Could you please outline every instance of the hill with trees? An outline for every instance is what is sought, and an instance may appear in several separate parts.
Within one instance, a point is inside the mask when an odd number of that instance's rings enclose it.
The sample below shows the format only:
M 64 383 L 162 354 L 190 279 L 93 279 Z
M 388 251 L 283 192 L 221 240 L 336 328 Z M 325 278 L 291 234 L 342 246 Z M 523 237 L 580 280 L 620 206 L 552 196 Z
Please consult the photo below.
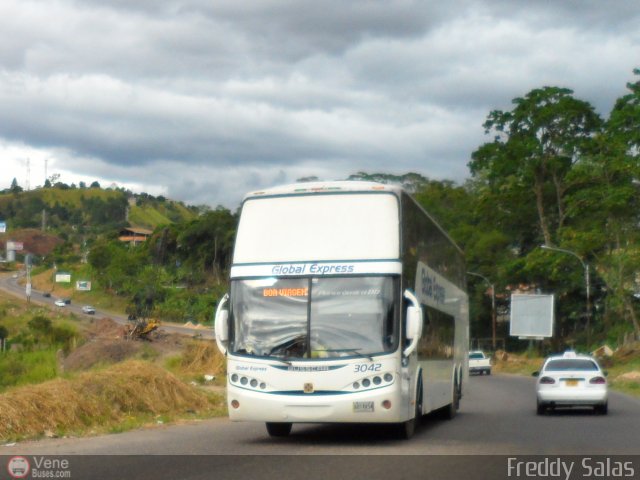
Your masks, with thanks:
M 499 317 L 506 317 L 510 294 L 517 290 L 556 294 L 556 335 L 549 347 L 557 350 L 570 345 L 588 349 L 606 342 L 617 346 L 624 338 L 640 340 L 639 312 L 640 284 L 640 164 L 640 80 L 627 84 L 627 93 L 618 98 L 607 118 L 601 117 L 587 100 L 577 98 L 570 88 L 543 86 L 514 99 L 511 110 L 488 112 L 484 128 L 489 140 L 474 150 L 469 161 L 470 179 L 461 185 L 451 181 L 430 179 L 416 173 L 397 174 L 357 172 L 347 179 L 401 184 L 434 216 L 466 252 L 468 271 L 486 276 L 496 288 Z M 80 260 L 80 251 L 88 251 L 86 272 L 100 289 L 125 300 L 131 314 L 178 321 L 210 321 L 217 300 L 225 291 L 238 215 L 225 208 L 194 208 L 164 198 L 96 187 L 72 187 L 56 184 L 25 193 L 15 184 L 0 195 L 0 216 L 13 228 L 39 228 L 42 224 L 42 212 L 46 212 L 46 232 L 54 232 L 65 242 L 56 248 L 56 262 Z M 469 278 L 471 305 L 472 337 L 489 337 L 491 301 L 487 285 L 475 276 Z M 134 248 L 117 240 L 118 230 L 129 222 L 154 230 L 145 243 Z M 591 273 L 590 300 L 586 306 L 585 270 L 588 264 Z M 541 249 L 541 245 L 568 250 L 572 255 Z M 500 323 L 499 336 L 508 338 L 507 323 Z M 317 177 L 307 177 L 299 181 L 313 181 Z

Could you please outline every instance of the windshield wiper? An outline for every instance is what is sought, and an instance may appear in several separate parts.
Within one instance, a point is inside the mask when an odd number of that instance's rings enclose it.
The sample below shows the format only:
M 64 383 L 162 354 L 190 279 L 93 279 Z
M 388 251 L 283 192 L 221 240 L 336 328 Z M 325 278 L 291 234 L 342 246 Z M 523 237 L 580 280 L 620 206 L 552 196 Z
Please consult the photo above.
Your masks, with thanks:
M 270 353 L 268 354 L 258 355 L 254 353 L 250 352 L 249 352 L 245 349 L 240 349 L 235 352 L 235 353 L 247 355 L 257 357 L 259 356 L 266 357 L 271 360 L 275 360 L 290 366 L 292 364 L 288 357 L 283 358 L 279 358 L 274 356 Z
M 268 359 L 271 360 L 275 360 L 279 362 L 283 363 L 289 366 L 293 365 L 292 364 L 292 361 L 285 357 L 286 358 L 281 358 L 273 356 L 268 356 Z
M 272 347 L 266 355 L 289 365 L 291 365 L 290 357 L 293 353 L 295 357 L 296 350 L 300 350 L 300 357 L 301 359 L 305 351 L 304 347 L 306 343 L 306 336 L 299 336 Z M 282 359 L 274 355 L 278 353 L 284 354 Z
M 360 357 L 365 358 L 373 362 L 374 360 L 372 356 L 367 354 L 360 353 L 361 348 L 343 348 L 341 349 L 314 349 L 314 351 L 319 352 L 350 352 Z

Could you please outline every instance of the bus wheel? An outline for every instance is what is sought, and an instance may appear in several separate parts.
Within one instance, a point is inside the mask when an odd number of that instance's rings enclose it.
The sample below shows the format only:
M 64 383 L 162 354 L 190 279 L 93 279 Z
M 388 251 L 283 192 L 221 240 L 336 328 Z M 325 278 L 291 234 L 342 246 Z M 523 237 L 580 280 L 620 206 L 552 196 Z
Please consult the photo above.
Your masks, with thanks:
M 406 422 L 401 423 L 397 425 L 399 437 L 403 439 L 408 439 L 412 438 L 422 419 L 422 401 L 423 403 L 422 385 L 421 381 L 419 382 L 416 397 L 414 417 Z
M 452 397 L 452 402 L 444 407 L 443 406 L 442 412 L 445 419 L 449 420 L 453 419 L 456 415 L 457 411 L 459 408 L 460 397 L 459 392 L 459 388 L 457 382 L 454 385 Z
M 282 423 L 266 422 L 266 428 L 269 435 L 273 437 L 285 437 L 289 435 L 291 431 L 292 427 L 292 423 Z

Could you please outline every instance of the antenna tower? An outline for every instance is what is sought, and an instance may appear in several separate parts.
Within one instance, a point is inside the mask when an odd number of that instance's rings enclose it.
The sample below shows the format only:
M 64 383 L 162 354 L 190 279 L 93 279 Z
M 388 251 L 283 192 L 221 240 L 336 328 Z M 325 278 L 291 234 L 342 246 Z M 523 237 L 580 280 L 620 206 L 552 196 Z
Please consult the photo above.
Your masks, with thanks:
M 25 188 L 28 192 L 30 189 L 30 160 L 31 159 L 27 158 L 26 165 L 26 172 L 27 176 L 26 181 L 26 188 Z

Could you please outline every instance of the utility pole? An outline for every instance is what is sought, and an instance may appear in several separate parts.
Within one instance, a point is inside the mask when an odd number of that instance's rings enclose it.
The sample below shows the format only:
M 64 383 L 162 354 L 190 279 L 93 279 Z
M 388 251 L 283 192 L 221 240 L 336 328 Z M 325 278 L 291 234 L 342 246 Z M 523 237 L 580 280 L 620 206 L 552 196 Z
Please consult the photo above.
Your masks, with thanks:
M 591 329 L 590 325 L 591 315 L 590 292 L 590 269 L 589 264 L 584 261 L 578 254 L 570 250 L 546 245 L 541 245 L 540 248 L 552 251 L 555 251 L 571 255 L 578 259 L 584 269 L 584 273 L 586 292 L 586 319 L 587 341 L 587 348 L 590 348 L 591 338 Z
M 26 273 L 27 279 L 25 291 L 27 299 L 27 303 L 30 304 L 31 294 L 32 294 L 31 273 L 31 254 L 26 254 L 25 259 L 26 269 Z
M 488 284 L 491 289 L 492 311 L 492 348 L 495 353 L 497 341 L 496 337 L 497 323 L 496 309 L 495 300 L 495 289 L 494 284 L 491 283 L 488 278 L 478 273 L 466 271 L 467 275 L 475 276 L 480 278 L 484 280 Z
M 26 186 L 25 190 L 28 191 L 30 190 L 30 158 L 27 158 L 26 165 L 27 165 L 26 169 L 27 177 L 26 182 Z

